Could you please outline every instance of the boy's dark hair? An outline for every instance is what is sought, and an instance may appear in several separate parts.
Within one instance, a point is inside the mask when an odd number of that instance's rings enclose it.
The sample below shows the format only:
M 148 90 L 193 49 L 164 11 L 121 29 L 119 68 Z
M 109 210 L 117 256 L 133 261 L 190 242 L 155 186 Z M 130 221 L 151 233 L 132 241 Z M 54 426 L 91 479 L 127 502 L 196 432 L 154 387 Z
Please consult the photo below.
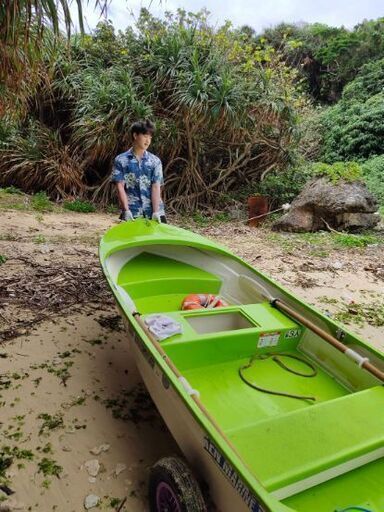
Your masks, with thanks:
M 140 120 L 132 124 L 130 131 L 131 131 L 132 138 L 134 133 L 139 134 L 149 134 L 153 135 L 155 129 L 154 125 L 151 121 L 147 120 L 143 120 L 145 121 Z

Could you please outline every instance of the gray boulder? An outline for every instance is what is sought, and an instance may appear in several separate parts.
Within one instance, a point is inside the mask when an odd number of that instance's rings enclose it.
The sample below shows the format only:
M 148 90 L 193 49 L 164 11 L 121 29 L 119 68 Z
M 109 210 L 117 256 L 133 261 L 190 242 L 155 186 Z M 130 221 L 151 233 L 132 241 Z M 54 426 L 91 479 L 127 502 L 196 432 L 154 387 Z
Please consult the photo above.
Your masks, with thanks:
M 274 223 L 273 229 L 281 231 L 306 232 L 317 231 L 329 227 L 338 230 L 356 231 L 375 227 L 379 222 L 380 218 L 377 212 L 377 201 L 362 182 L 351 182 L 341 181 L 335 185 L 326 178 L 322 177 L 311 181 L 307 184 L 299 195 L 292 203 L 289 212 Z

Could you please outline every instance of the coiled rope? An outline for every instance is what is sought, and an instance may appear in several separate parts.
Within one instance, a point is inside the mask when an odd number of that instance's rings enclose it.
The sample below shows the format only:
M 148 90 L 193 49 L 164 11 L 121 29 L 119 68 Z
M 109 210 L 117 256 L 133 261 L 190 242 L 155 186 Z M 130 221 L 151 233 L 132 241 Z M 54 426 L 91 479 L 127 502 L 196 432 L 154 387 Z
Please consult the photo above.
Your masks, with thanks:
M 342 509 L 335 509 L 335 511 L 333 512 L 348 512 L 352 511 L 369 512 L 373 512 L 372 510 L 359 506 L 352 506 Z
M 289 372 L 299 376 L 309 378 L 317 376 L 317 369 L 309 362 L 301 357 L 285 353 L 267 353 L 260 355 L 253 355 L 247 364 L 239 368 L 239 376 L 247 385 L 261 392 L 281 396 L 303 400 L 315 401 L 316 397 L 310 396 L 298 395 L 280 391 L 263 388 L 248 380 L 244 375 L 244 371 L 252 367 L 256 360 L 264 360 L 270 358 L 282 368 Z M 294 359 L 303 363 L 313 371 L 309 373 L 304 373 L 294 370 L 286 365 L 281 359 L 283 357 Z

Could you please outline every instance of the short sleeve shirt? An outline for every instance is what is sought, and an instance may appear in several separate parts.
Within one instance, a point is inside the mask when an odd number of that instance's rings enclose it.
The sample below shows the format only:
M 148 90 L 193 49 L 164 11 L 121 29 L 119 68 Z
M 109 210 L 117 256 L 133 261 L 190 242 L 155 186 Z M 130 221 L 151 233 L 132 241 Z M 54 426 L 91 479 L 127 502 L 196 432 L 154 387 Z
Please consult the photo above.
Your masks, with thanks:
M 158 183 L 163 184 L 163 178 L 162 165 L 160 159 L 156 156 L 149 152 L 145 151 L 140 162 L 136 157 L 131 149 L 119 155 L 115 159 L 111 179 L 112 182 L 124 182 L 127 196 L 129 209 L 134 217 L 143 216 L 151 219 L 152 211 L 151 191 L 153 183 Z M 161 200 L 159 211 L 160 215 L 164 215 L 164 205 Z

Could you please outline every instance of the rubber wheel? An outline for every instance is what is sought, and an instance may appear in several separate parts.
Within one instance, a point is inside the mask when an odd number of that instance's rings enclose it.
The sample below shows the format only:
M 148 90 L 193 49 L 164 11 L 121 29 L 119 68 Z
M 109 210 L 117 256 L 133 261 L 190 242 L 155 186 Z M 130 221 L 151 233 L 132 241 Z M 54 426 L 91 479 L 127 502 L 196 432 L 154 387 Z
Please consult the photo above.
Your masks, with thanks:
M 207 512 L 206 505 L 197 481 L 186 464 L 180 459 L 173 457 L 167 457 L 158 461 L 151 469 L 149 479 L 149 503 L 151 512 Z

